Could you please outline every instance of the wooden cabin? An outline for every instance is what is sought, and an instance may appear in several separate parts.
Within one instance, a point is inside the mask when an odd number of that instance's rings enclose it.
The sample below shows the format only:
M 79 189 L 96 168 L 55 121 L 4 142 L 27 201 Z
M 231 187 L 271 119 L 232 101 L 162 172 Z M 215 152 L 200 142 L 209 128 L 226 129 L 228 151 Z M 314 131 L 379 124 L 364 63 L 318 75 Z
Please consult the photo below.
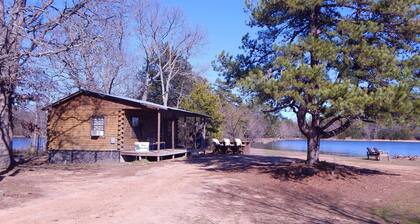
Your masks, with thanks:
M 189 144 L 179 137 L 181 133 L 189 133 L 195 136 L 203 136 L 201 142 L 205 142 L 205 125 L 209 116 L 176 108 L 168 107 L 145 101 L 85 90 L 81 90 L 52 104 L 45 108 L 48 112 L 47 147 L 50 162 L 55 163 L 89 162 L 108 161 L 119 161 L 123 158 L 144 158 L 153 157 L 158 161 L 164 157 L 174 157 L 180 154 L 185 155 L 193 148 L 202 147 L 206 144 L 199 146 L 194 142 Z M 135 150 L 135 142 L 147 143 L 149 150 L 141 152 Z M 196 127 L 187 129 L 186 123 L 189 118 Z M 191 132 L 192 128 L 196 133 Z

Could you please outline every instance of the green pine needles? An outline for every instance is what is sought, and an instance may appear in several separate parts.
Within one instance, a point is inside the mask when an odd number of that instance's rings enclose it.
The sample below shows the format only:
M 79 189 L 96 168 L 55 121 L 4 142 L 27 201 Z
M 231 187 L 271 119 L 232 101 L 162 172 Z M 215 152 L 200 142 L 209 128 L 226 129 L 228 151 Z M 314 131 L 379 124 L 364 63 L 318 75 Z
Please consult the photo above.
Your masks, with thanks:
M 257 3 L 248 3 L 248 8 L 251 13 L 250 26 L 258 30 L 256 37 L 245 35 L 243 41 L 244 54 L 233 57 L 223 52 L 219 57 L 217 69 L 230 85 L 239 87 L 255 100 L 268 107 L 268 111 L 276 112 L 286 109 L 295 112 L 300 131 L 308 138 L 308 164 L 315 164 L 319 159 L 319 147 L 320 139 L 333 137 L 343 132 L 357 120 L 369 121 L 386 120 L 394 122 L 419 122 L 420 90 L 419 80 L 420 76 L 419 36 L 420 28 L 420 2 L 416 0 L 349 1 L 291 0 L 262 0 Z

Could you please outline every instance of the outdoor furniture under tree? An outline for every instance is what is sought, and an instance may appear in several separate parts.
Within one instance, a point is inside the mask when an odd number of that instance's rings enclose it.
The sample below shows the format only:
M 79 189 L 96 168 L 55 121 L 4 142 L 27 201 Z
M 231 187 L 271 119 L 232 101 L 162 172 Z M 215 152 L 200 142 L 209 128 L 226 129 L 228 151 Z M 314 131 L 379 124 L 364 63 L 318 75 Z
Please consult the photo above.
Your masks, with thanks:
M 243 148 L 244 150 L 245 145 L 243 145 L 241 139 L 237 138 L 235 138 L 234 141 L 234 146 L 232 148 L 234 149 L 232 150 L 234 154 L 239 153 L 237 154 L 242 154 L 243 152 Z
M 212 141 L 212 145 L 213 143 L 214 148 L 213 152 L 218 153 L 222 152 L 223 151 L 223 147 L 225 147 L 220 143 L 218 139 L 213 138 Z
M 235 145 L 231 144 L 230 139 L 226 138 L 224 138 L 223 141 L 223 145 L 225 149 L 224 153 L 228 152 L 229 150 L 233 152 L 233 151 L 232 147 Z
M 388 152 L 382 151 L 374 147 L 373 149 L 376 154 L 379 156 L 377 158 L 379 161 L 381 156 L 386 156 L 388 161 L 390 160 L 390 158 Z

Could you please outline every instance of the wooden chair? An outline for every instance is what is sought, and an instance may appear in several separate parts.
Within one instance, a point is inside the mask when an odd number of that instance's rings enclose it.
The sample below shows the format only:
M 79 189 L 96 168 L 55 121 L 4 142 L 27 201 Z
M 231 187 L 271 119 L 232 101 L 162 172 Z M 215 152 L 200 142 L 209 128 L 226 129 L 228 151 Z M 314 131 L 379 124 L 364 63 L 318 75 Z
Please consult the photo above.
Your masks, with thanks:
M 378 156 L 377 155 L 377 160 L 380 160 L 381 155 L 382 156 L 386 156 L 388 161 L 390 160 L 389 153 L 384 151 L 378 150 L 378 149 L 374 147 L 373 149 L 374 151 Z
M 213 152 L 218 153 L 222 152 L 223 151 L 222 147 L 223 149 L 223 145 L 220 143 L 218 139 L 213 138 L 212 141 L 212 145 L 213 143 L 214 148 Z
M 235 146 L 231 144 L 230 139 L 226 138 L 224 138 L 223 141 L 223 145 L 225 149 L 224 153 L 228 153 L 226 152 L 231 151 L 233 154 L 233 146 Z
M 245 146 L 242 142 L 241 139 L 237 138 L 235 138 L 234 141 L 234 153 L 242 154 L 243 152 L 243 150 Z

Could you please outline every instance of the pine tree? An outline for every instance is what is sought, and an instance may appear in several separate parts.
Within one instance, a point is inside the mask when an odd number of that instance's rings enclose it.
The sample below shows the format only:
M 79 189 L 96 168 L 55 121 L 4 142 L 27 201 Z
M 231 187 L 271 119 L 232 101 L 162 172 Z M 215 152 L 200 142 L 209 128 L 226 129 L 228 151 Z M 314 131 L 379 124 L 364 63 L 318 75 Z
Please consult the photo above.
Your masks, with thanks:
M 210 135 L 215 138 L 220 138 L 222 133 L 221 126 L 223 120 L 223 116 L 221 110 L 222 105 L 219 96 L 215 94 L 208 83 L 204 81 L 194 83 L 192 91 L 190 95 L 184 98 L 181 102 L 181 108 L 195 112 L 201 113 L 209 115 L 211 119 L 207 129 L 209 134 Z
M 263 104 L 271 107 L 269 111 L 276 112 L 287 108 L 295 113 L 299 129 L 307 139 L 307 163 L 311 165 L 319 161 L 320 139 L 333 137 L 343 132 L 357 120 L 374 121 L 380 118 L 405 119 L 419 116 L 419 79 L 420 75 L 419 38 L 420 24 L 418 18 L 420 10 L 417 0 L 384 0 L 376 1 L 360 0 L 356 1 L 342 0 L 331 1 L 311 0 L 262 0 L 255 4 L 247 4 L 251 15 L 250 26 L 259 30 L 254 40 L 248 33 L 243 38 L 243 53 L 234 57 L 223 52 L 218 59 L 218 69 L 229 84 L 239 86 L 251 96 Z

